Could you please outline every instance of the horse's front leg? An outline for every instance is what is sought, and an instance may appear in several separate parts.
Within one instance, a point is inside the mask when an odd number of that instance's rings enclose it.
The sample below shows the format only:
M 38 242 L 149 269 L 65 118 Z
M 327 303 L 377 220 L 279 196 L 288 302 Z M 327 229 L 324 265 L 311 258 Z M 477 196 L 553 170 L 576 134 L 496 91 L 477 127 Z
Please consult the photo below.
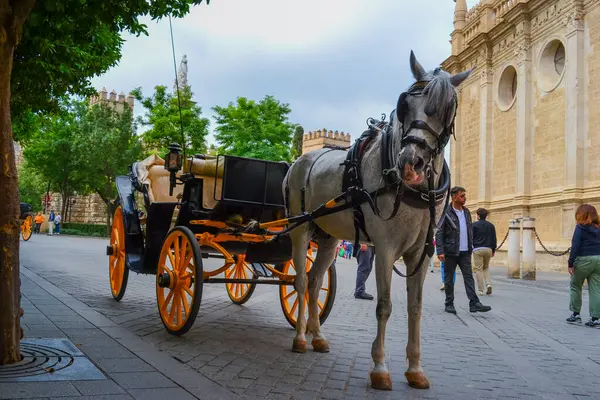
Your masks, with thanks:
M 371 387 L 375 389 L 386 390 L 392 390 L 392 383 L 389 371 L 385 362 L 385 351 L 384 347 L 386 326 L 392 310 L 391 295 L 391 285 L 393 258 L 393 254 L 384 247 L 380 250 L 376 247 L 375 271 L 376 275 L 377 295 L 377 305 L 376 309 L 377 327 L 377 335 L 372 345 L 372 358 L 374 363 L 374 367 L 370 374 L 371 383 Z
M 430 258 L 426 256 L 420 268 L 417 264 L 421 257 L 421 252 L 416 253 L 418 254 L 405 258 L 408 273 L 412 272 L 415 268 L 419 268 L 418 272 L 407 279 L 407 302 L 408 324 L 408 340 L 406 350 L 409 365 L 405 375 L 408 382 L 409 386 L 420 389 L 426 389 L 431 386 L 420 365 L 420 326 L 422 307 L 423 284 L 427 273 L 427 266 Z
M 327 239 L 320 239 L 318 243 L 319 247 L 316 260 L 308 274 L 308 294 L 309 298 L 308 305 L 308 312 L 307 333 L 313 335 L 312 344 L 314 351 L 324 353 L 329 351 L 329 347 L 328 342 L 320 330 L 320 322 L 319 317 L 320 313 L 319 298 L 320 291 L 323 286 L 324 275 L 334 260 L 335 256 L 335 251 L 339 240 L 332 237 Z

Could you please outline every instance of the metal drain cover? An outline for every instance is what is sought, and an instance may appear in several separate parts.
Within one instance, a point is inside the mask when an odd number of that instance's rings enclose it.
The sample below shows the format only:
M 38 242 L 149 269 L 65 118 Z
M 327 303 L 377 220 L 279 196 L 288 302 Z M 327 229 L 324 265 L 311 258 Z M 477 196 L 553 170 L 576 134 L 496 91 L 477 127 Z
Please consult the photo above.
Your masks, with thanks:
M 85 357 L 83 353 L 71 342 L 67 339 L 27 339 L 21 341 L 21 354 L 23 358 L 19 363 L 8 365 L 0 365 L 0 383 L 5 382 L 36 381 L 93 380 L 107 379 L 101 371 Z

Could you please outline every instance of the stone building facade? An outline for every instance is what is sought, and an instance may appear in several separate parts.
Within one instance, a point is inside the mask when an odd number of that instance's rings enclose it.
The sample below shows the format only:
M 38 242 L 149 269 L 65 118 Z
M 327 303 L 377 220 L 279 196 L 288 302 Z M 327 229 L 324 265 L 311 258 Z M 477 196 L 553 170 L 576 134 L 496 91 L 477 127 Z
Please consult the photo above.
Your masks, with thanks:
M 351 138 L 349 133 L 334 131 L 324 129 L 308 133 L 303 135 L 302 148 L 302 154 L 315 150 L 320 149 L 326 146 L 332 146 L 349 147 Z
M 574 210 L 585 201 L 600 207 L 600 134 L 594 129 L 600 126 L 600 27 L 600 0 L 482 0 L 468 10 L 466 0 L 456 0 L 453 31 L 451 35 L 452 53 L 442 64 L 443 68 L 452 73 L 474 68 L 473 74 L 459 87 L 459 111 L 456 121 L 457 141 L 451 141 L 450 164 L 454 184 L 464 186 L 468 192 L 468 206 L 472 211 L 481 206 L 491 211 L 489 220 L 496 224 L 499 243 L 507 232 L 509 219 L 528 216 L 536 218 L 536 230 L 546 247 L 557 252 L 568 249 L 575 224 Z M 538 269 L 565 269 L 567 256 L 554 257 L 546 253 L 538 243 L 537 262 Z M 494 262 L 505 262 L 505 255 L 500 251 Z

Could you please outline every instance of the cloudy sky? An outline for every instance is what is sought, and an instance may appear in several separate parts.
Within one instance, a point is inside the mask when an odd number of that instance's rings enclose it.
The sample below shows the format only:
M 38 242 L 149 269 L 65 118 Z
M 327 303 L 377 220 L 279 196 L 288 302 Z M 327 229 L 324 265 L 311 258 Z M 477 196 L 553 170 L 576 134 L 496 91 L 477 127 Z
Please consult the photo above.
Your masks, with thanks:
M 290 122 L 302 124 L 306 132 L 323 128 L 351 133 L 353 140 L 364 131 L 366 118 L 390 112 L 395 106 L 398 97 L 412 82 L 408 60 L 411 48 L 426 69 L 433 69 L 449 56 L 451 48 L 449 43 L 455 3 L 451 0 L 212 0 L 210 5 L 201 4 L 183 19 L 173 19 L 173 28 L 178 69 L 183 53 L 188 57 L 188 80 L 197 102 L 202 106 L 204 115 L 212 119 L 211 107 L 218 105 L 224 106 L 241 96 L 258 100 L 269 94 L 291 106 Z M 147 19 L 149 36 L 127 36 L 120 64 L 93 81 L 95 88 L 127 92 L 141 85 L 144 95 L 150 95 L 156 85 L 173 86 L 174 75 L 168 19 L 153 22 Z M 136 103 L 136 114 L 144 113 L 141 105 Z

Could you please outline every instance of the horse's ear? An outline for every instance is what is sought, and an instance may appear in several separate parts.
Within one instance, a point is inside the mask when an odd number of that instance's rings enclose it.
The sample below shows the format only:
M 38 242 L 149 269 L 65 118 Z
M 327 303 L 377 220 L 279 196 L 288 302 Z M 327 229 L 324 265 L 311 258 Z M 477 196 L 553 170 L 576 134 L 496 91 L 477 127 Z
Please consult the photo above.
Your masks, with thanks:
M 452 85 L 455 87 L 459 86 L 462 82 L 468 78 L 475 68 L 475 67 L 471 69 L 466 71 L 461 72 L 455 75 L 450 78 Z
M 421 81 L 424 77 L 426 74 L 426 72 L 419 62 L 417 60 L 415 55 L 413 51 L 411 49 L 410 58 L 410 67 L 413 75 L 416 81 Z

